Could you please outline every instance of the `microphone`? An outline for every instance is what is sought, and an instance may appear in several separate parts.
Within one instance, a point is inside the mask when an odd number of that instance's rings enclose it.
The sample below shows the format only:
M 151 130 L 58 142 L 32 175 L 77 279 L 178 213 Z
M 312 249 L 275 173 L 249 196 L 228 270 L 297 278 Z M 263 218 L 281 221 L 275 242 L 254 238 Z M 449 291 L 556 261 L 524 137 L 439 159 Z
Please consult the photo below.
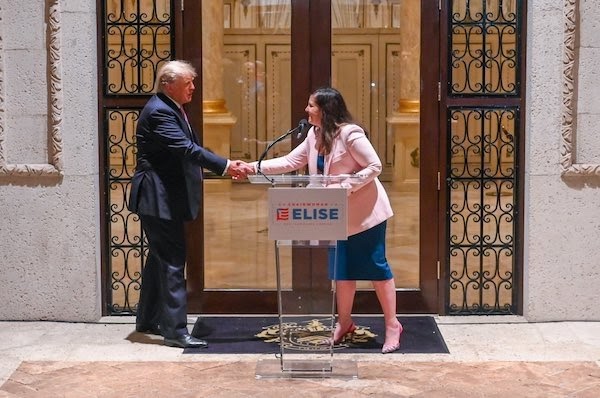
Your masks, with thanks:
M 298 132 L 297 138 L 300 138 L 303 130 L 309 125 L 308 121 L 306 119 L 302 119 L 299 123 L 297 127 L 289 130 L 269 144 L 261 155 L 258 161 L 257 166 L 257 173 L 263 176 L 273 184 L 275 182 L 270 179 L 262 172 L 261 168 L 261 164 L 270 149 L 279 142 L 283 140 L 295 132 Z
M 306 119 L 302 119 L 296 129 L 297 129 L 298 132 L 296 138 L 299 139 L 303 136 L 302 135 L 303 132 L 309 125 L 308 121 Z

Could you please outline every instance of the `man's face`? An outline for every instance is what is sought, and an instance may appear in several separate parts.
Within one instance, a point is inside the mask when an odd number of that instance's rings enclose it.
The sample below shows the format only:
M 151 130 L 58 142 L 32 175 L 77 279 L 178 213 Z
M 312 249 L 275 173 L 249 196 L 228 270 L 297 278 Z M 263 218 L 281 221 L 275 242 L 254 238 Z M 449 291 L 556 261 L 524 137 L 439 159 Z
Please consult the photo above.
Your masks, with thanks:
M 167 95 L 182 105 L 188 103 L 192 100 L 192 96 L 195 89 L 193 77 L 189 76 L 181 76 L 171 83 L 167 84 L 164 90 Z

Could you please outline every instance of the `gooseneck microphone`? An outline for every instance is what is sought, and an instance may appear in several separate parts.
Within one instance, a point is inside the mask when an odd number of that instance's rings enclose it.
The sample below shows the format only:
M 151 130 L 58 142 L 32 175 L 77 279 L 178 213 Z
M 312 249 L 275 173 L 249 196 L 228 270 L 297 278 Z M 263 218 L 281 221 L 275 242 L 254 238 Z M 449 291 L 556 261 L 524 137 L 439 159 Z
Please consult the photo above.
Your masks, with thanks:
M 264 176 L 268 180 L 273 184 L 274 180 L 271 179 L 264 174 L 262 172 L 261 168 L 261 164 L 264 159 L 271 148 L 284 139 L 295 132 L 298 132 L 297 138 L 300 138 L 304 129 L 310 125 L 306 119 L 302 119 L 299 123 L 298 126 L 288 131 L 273 141 L 266 147 L 264 151 L 261 155 L 258 161 L 257 166 L 257 174 Z
M 309 125 L 308 121 L 306 119 L 302 119 L 296 128 L 297 132 L 297 134 L 296 138 L 299 139 L 303 136 L 302 135 L 303 132 Z

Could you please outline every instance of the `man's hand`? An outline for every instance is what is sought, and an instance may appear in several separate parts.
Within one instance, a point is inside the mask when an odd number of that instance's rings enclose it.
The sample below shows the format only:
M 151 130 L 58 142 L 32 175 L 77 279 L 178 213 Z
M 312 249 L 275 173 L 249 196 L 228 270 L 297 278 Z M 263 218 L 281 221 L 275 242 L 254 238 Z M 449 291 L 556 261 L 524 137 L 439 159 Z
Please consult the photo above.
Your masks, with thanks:
M 253 167 L 247 163 L 243 161 L 239 160 L 231 160 L 227 173 L 234 179 L 241 179 L 245 178 L 249 174 L 254 174 L 255 172 Z

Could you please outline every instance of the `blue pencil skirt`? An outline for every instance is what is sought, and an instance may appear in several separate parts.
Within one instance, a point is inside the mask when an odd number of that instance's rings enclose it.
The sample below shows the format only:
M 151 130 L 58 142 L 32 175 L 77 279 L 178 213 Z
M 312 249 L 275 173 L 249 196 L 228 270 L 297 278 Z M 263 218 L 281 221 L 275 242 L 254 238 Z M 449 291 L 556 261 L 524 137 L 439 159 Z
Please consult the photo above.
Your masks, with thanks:
M 367 230 L 349 237 L 344 241 L 337 241 L 337 250 L 329 249 L 329 278 L 332 280 L 387 280 L 393 277 L 392 273 L 386 258 L 385 247 L 385 241 L 387 221 L 381 223 Z M 334 266 L 337 254 L 336 272 L 334 276 Z

